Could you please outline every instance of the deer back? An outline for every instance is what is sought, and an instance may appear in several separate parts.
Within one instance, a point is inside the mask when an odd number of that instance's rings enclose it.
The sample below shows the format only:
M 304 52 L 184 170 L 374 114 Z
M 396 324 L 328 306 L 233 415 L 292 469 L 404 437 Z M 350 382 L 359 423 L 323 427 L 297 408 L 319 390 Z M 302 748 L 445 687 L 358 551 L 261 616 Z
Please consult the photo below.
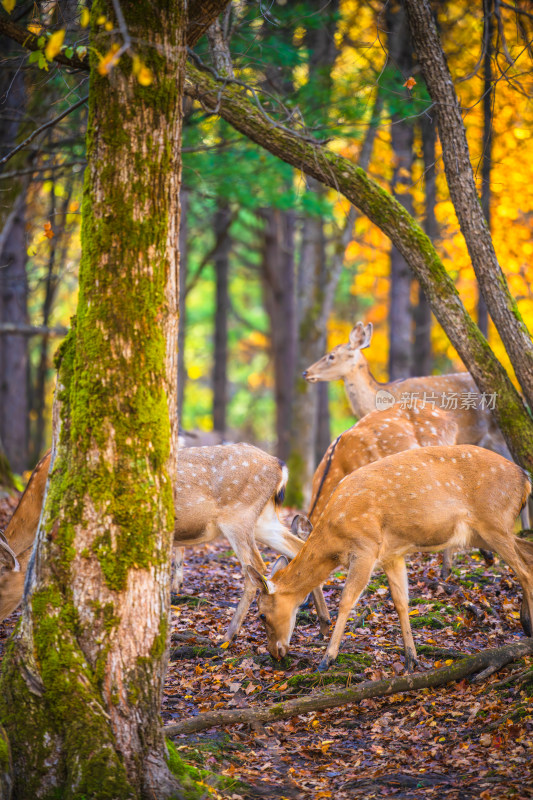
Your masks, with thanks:
M 176 488 L 176 513 L 175 540 L 195 540 L 207 530 L 215 536 L 215 530 L 221 522 L 253 517 L 258 517 L 269 500 L 277 497 L 281 502 L 286 479 L 286 468 L 280 460 L 251 445 L 241 443 L 208 447 L 188 448 L 179 452 Z
M 457 436 L 457 425 L 451 416 L 430 406 L 423 408 L 404 409 L 400 406 L 393 406 L 391 409 L 371 412 L 332 442 L 313 476 L 312 495 L 308 516 L 312 521 L 318 519 L 333 491 L 343 478 L 355 470 L 393 454 L 418 447 L 455 444 Z

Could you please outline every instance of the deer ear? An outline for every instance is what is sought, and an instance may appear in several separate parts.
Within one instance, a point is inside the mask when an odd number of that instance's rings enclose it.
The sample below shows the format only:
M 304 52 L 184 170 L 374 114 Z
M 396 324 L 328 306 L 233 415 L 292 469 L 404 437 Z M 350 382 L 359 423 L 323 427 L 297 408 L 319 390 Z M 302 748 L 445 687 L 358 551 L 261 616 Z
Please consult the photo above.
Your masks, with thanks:
M 247 569 L 247 573 L 249 577 L 252 581 L 256 588 L 260 590 L 263 594 L 272 594 L 270 583 L 265 576 L 260 573 L 252 566 L 248 564 Z
M 372 323 L 368 323 L 364 329 L 364 338 L 363 342 L 360 346 L 360 349 L 363 349 L 369 346 L 371 342 L 373 331 L 373 327 Z
M 313 528 L 312 524 L 306 516 L 302 515 L 296 515 L 293 519 L 291 525 L 291 530 L 293 534 L 297 536 L 304 541 L 307 540 Z
M 270 574 L 270 578 L 274 576 L 278 571 L 286 567 L 289 563 L 289 559 L 284 555 L 280 555 L 274 563 L 271 569 Z M 269 588 L 270 581 L 267 580 L 267 587 Z

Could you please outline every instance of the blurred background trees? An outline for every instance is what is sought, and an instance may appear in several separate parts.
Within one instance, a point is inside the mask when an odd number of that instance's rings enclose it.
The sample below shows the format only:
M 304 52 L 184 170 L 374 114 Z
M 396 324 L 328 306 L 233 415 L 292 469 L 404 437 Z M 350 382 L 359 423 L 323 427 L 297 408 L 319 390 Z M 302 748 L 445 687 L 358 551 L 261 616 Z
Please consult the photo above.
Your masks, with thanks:
M 181 249 L 182 329 L 180 419 L 184 429 L 218 430 L 224 438 L 254 441 L 289 460 L 293 503 L 305 503 L 308 479 L 331 437 L 354 422 L 341 384 L 306 385 L 299 375 L 328 348 L 344 340 L 357 319 L 374 322 L 373 345 L 365 354 L 379 380 L 462 369 L 462 365 L 402 259 L 384 234 L 337 195 L 265 152 L 198 104 L 187 101 L 184 134 Z M 228 68 L 260 94 L 264 113 L 323 142 L 365 168 L 421 221 L 438 248 L 468 310 L 487 331 L 491 345 L 506 368 L 510 362 L 478 296 L 477 284 L 448 193 L 431 103 L 413 53 L 401 2 L 277 2 L 267 7 L 236 1 L 219 22 L 218 31 L 195 46 L 195 57 L 228 78 Z M 83 104 L 58 123 L 47 128 L 0 168 L 0 439 L 14 471 L 31 468 L 49 440 L 55 333 L 67 326 L 76 302 L 81 188 L 84 160 L 85 108 Z M 531 228 L 533 191 L 531 147 L 531 17 L 490 0 L 473 3 L 435 2 L 442 41 L 460 98 L 479 191 L 501 263 L 525 321 L 532 321 Z M 0 67 L 0 160 L 38 129 L 86 94 L 85 76 L 40 61 L 3 39 Z M 86 45 L 82 5 L 66 1 L 16 6 L 13 16 L 25 27 L 45 21 L 49 29 L 70 27 L 79 48 Z

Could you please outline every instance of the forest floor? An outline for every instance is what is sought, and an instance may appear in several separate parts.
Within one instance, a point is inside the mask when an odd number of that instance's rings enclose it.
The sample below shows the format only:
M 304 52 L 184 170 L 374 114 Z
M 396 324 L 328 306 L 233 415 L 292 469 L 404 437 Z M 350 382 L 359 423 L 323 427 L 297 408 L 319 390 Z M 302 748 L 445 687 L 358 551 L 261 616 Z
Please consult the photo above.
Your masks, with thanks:
M 206 798 L 336 798 L 445 798 L 452 800 L 515 798 L 520 800 L 533 797 L 533 657 L 513 663 L 480 684 L 463 681 L 437 689 L 388 696 L 261 726 L 241 725 L 173 738 L 177 751 L 186 762 L 226 777 L 223 783 L 204 775 Z M 300 613 L 289 656 L 282 666 L 272 661 L 266 650 L 264 632 L 253 605 L 238 640 L 226 649 L 217 648 L 243 587 L 240 565 L 225 543 L 186 551 L 184 586 L 172 609 L 172 645 L 162 715 L 167 724 L 213 709 L 258 707 L 315 691 L 332 682 L 341 687 L 362 681 L 393 677 L 404 673 L 399 625 L 383 573 L 376 573 L 349 623 L 337 663 L 324 675 L 315 671 L 326 643 L 319 641 L 314 609 Z M 422 671 L 452 662 L 461 655 L 521 640 L 519 616 L 521 589 L 508 568 L 498 560 L 489 568 L 476 552 L 456 556 L 453 574 L 445 583 L 440 578 L 440 556 L 418 556 L 409 563 L 411 618 Z M 323 589 L 334 618 L 344 575 L 338 571 Z M 0 656 L 18 615 L 14 615 L 0 627 Z M 10 510 L 0 502 L 0 528 Z M 353 626 L 361 613 L 366 614 L 363 628 Z

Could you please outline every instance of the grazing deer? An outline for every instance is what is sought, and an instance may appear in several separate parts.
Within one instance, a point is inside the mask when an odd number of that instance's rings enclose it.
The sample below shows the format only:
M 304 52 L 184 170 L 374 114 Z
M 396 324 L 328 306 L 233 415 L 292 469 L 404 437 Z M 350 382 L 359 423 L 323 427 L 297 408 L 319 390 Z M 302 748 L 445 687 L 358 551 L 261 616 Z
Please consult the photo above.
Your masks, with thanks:
M 252 563 L 259 569 L 263 569 L 263 562 L 255 541 L 266 545 L 289 557 L 294 557 L 304 544 L 279 521 L 276 508 L 282 501 L 288 474 L 286 466 L 276 458 L 251 445 L 235 444 L 221 446 L 189 448 L 180 451 L 175 494 L 175 517 L 174 546 L 180 548 L 207 543 L 222 535 L 227 538 L 245 570 L 246 564 Z M 6 530 L 6 543 L 10 550 L 0 546 L 0 556 L 10 557 L 0 577 L 0 620 L 12 613 L 22 599 L 24 577 L 32 545 L 37 531 L 50 461 L 49 451 L 36 467 Z M 245 573 L 245 589 L 224 639 L 229 642 L 238 632 L 255 593 L 254 585 Z M 322 593 L 319 588 L 314 594 L 321 631 L 324 635 L 329 632 L 330 618 Z M 19 572 L 13 567 L 18 556 L 20 560 Z
M 473 444 L 486 447 L 510 459 L 510 454 L 504 439 L 489 410 L 485 405 L 470 373 L 466 372 L 437 376 L 413 377 L 386 383 L 379 383 L 372 374 L 367 361 L 361 351 L 370 345 L 373 331 L 371 322 L 365 326 L 359 321 L 351 331 L 348 343 L 337 346 L 306 370 L 302 376 L 309 382 L 343 380 L 350 405 L 355 415 L 360 418 L 379 408 L 383 408 L 402 402 L 402 397 L 409 398 L 403 404 L 415 405 L 422 404 L 440 407 L 452 417 L 458 426 L 457 444 Z
M 302 540 L 295 536 L 280 522 L 276 508 L 282 501 L 288 474 L 286 466 L 278 459 L 251 445 L 243 443 L 209 447 L 188 448 L 180 451 L 176 487 L 176 514 L 174 545 L 180 547 L 201 545 L 223 536 L 228 540 L 243 568 L 245 583 L 243 594 L 223 640 L 230 641 L 238 632 L 255 594 L 255 585 L 246 572 L 246 565 L 252 563 L 259 571 L 264 565 L 255 542 L 266 545 L 293 559 L 303 546 Z M 313 592 L 322 635 L 329 633 L 330 619 L 321 589 Z
M 278 660 L 287 653 L 299 604 L 312 588 L 324 582 L 332 571 L 343 564 L 348 570 L 334 630 L 319 669 L 324 671 L 336 659 L 348 617 L 378 564 L 385 571 L 401 627 L 407 668 L 411 672 L 416 663 L 416 650 L 411 630 L 408 609 L 408 587 L 405 556 L 412 552 L 441 550 L 447 547 L 473 546 L 493 549 L 514 571 L 523 589 L 521 622 L 527 636 L 533 636 L 533 544 L 516 537 L 513 532 L 514 521 L 532 489 L 529 479 L 521 468 L 493 452 L 473 446 L 428 447 L 391 455 L 351 473 L 337 487 L 300 553 L 288 566 L 267 580 L 251 564 L 246 571 L 259 589 L 258 608 L 266 629 L 269 653 Z

